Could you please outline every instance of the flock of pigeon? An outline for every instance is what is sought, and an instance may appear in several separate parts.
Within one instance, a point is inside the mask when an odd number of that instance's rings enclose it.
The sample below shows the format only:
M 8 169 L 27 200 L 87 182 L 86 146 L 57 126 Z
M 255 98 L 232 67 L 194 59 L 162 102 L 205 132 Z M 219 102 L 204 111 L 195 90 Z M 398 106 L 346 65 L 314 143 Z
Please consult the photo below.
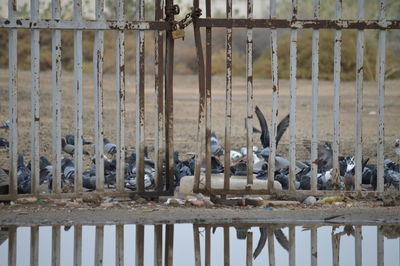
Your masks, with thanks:
M 350 190 L 354 189 L 355 173 L 355 161 L 353 156 L 339 157 L 340 173 L 340 184 L 332 184 L 332 169 L 333 155 L 331 145 L 328 141 L 318 145 L 318 158 L 314 163 L 318 164 L 317 186 L 319 190 L 329 190 L 335 188 Z M 266 120 L 260 109 L 256 105 L 255 110 L 261 129 L 252 128 L 255 134 L 260 133 L 261 149 L 253 145 L 253 175 L 259 179 L 268 179 L 268 164 L 270 152 L 270 135 Z M 116 180 L 116 162 L 114 158 L 117 151 L 117 146 L 104 137 L 104 152 L 110 157 L 104 156 L 104 183 L 109 187 L 115 186 Z M 18 156 L 17 188 L 19 194 L 31 193 L 31 172 L 30 161 L 25 165 L 24 156 L 21 152 Z M 179 186 L 181 177 L 194 175 L 195 161 L 194 156 L 184 160 L 179 159 L 179 152 L 174 152 L 175 185 Z M 400 164 L 385 158 L 384 163 L 384 183 L 386 188 L 399 189 L 400 181 Z M 231 174 L 237 176 L 247 176 L 247 147 L 242 147 L 240 151 L 230 150 L 231 164 Z M 309 190 L 311 186 L 311 162 L 296 161 L 296 178 L 295 185 L 296 189 Z M 220 143 L 214 131 L 211 135 L 211 172 L 215 174 L 224 172 L 224 167 L 219 158 L 224 154 L 224 150 Z M 280 155 L 275 156 L 275 170 L 274 179 L 280 183 L 283 189 L 289 189 L 289 160 Z M 64 190 L 73 187 L 75 176 L 75 169 L 73 161 L 70 157 L 63 157 L 61 163 L 61 170 L 62 174 L 61 185 Z M 377 167 L 373 164 L 368 164 L 369 159 L 365 158 L 363 161 L 362 186 L 365 190 L 377 188 Z M 125 187 L 132 190 L 136 190 L 136 155 L 133 151 L 125 160 Z M 45 156 L 40 156 L 40 184 L 47 184 L 50 191 L 52 187 L 52 165 Z M 144 159 L 145 168 L 144 184 L 146 189 L 154 187 L 155 163 L 149 158 L 146 147 Z M 96 190 L 96 171 L 95 158 L 89 168 L 83 173 L 82 178 L 83 187 L 89 190 Z M 73 157 L 75 140 L 73 135 L 66 135 L 62 140 L 62 151 Z M 289 125 L 290 118 L 288 114 L 278 123 L 276 139 L 276 147 Z M 0 195 L 6 190 L 1 190 L 1 186 L 5 184 L 4 180 L 8 180 L 8 170 L 0 168 Z M 10 143 L 5 139 L 0 137 L 0 148 L 8 148 Z M 395 152 L 400 156 L 400 140 L 396 139 Z M 10 126 L 10 121 L 5 121 L 0 127 L 7 130 Z M 92 142 L 82 139 L 82 145 L 93 145 Z M 310 142 L 303 141 L 303 145 L 310 150 Z M 84 148 L 83 154 L 91 156 Z

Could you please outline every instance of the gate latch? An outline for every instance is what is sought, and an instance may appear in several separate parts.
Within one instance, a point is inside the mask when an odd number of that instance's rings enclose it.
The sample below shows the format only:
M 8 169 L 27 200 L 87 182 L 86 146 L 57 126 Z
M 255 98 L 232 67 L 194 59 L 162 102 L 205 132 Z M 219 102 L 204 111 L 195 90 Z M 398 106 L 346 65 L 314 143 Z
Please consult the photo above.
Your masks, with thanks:
M 180 38 L 184 39 L 185 35 L 185 33 L 184 29 L 192 23 L 193 23 L 193 20 L 198 18 L 202 15 L 202 11 L 200 8 L 196 8 L 192 7 L 191 12 L 187 13 L 183 19 L 179 21 L 173 21 L 173 25 L 172 38 L 175 39 L 180 39 Z M 179 5 L 177 8 L 179 14 Z

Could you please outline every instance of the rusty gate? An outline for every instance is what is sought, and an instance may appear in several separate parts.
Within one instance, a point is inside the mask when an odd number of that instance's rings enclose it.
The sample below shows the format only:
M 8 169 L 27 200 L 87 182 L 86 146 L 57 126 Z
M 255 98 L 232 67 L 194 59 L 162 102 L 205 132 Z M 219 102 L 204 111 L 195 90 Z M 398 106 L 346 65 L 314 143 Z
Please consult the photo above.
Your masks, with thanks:
M 312 57 L 311 144 L 311 190 L 302 190 L 301 192 L 314 195 L 365 194 L 373 195 L 384 190 L 384 117 L 385 59 L 386 35 L 387 30 L 400 30 L 400 20 L 386 20 L 386 0 L 376 1 L 379 6 L 379 20 L 365 20 L 365 4 L 363 0 L 358 1 L 357 20 L 342 19 L 342 0 L 336 0 L 335 19 L 331 20 L 320 19 L 320 0 L 313 0 L 313 19 L 298 19 L 298 0 L 291 0 L 291 19 L 279 19 L 276 14 L 277 0 L 269 0 L 269 19 L 253 19 L 253 0 L 247 0 L 247 18 L 233 18 L 232 0 L 226 0 L 226 18 L 211 18 L 212 5 L 210 0 L 205 0 L 206 17 L 195 20 L 194 25 L 194 31 L 199 67 L 199 106 L 197 152 L 197 158 L 205 157 L 206 163 L 205 182 L 200 177 L 200 159 L 196 160 L 196 167 L 194 183 L 194 190 L 220 195 L 234 194 L 269 193 L 273 187 L 276 151 L 277 119 L 279 104 L 278 59 L 277 29 L 290 29 L 290 85 L 289 164 L 289 190 L 295 191 L 296 139 L 296 93 L 297 83 L 296 79 L 297 59 L 297 32 L 301 29 L 312 29 Z M 230 168 L 232 101 L 232 28 L 244 28 L 247 32 L 246 54 L 247 102 L 246 122 L 247 134 L 247 151 L 251 151 L 253 146 L 253 36 L 253 28 L 270 28 L 271 65 L 272 73 L 272 102 L 268 170 L 268 189 L 252 190 L 253 178 L 253 156 L 252 152 L 247 152 L 247 185 L 242 189 L 232 189 L 230 185 Z M 355 142 L 355 190 L 343 192 L 337 190 L 327 191 L 317 191 L 317 183 L 318 133 L 317 121 L 318 107 L 319 40 L 319 29 L 335 29 L 334 48 L 334 66 L 333 137 L 332 141 L 333 159 L 332 179 L 334 184 L 340 184 L 339 161 L 340 119 L 341 48 L 342 36 L 342 30 L 357 30 L 356 72 L 354 73 L 356 78 Z M 363 141 L 362 140 L 363 81 L 364 53 L 364 30 L 379 30 L 379 35 L 378 58 L 379 56 L 377 75 L 378 79 L 377 142 L 377 188 L 375 192 L 361 191 Z M 213 188 L 211 180 L 211 87 L 212 28 L 221 27 L 226 29 L 225 45 L 226 51 L 225 129 L 224 136 L 224 181 L 223 188 Z M 205 27 L 205 60 L 203 54 L 200 30 Z M 194 1 L 194 6 L 198 6 L 198 1 Z M 202 141 L 206 144 L 202 147 Z
M 61 30 L 72 30 L 74 34 L 74 92 L 75 96 L 74 137 L 78 140 L 83 139 L 82 66 L 82 30 L 95 31 L 93 62 L 95 129 L 96 193 L 111 196 L 127 196 L 137 193 L 149 196 L 171 195 L 174 189 L 173 132 L 173 95 L 174 37 L 177 25 L 174 16 L 179 13 L 172 0 L 155 0 L 155 21 L 146 21 L 144 17 L 144 0 L 136 0 L 136 19 L 132 21 L 125 20 L 123 0 L 116 1 L 117 20 L 106 20 L 104 16 L 104 0 L 95 0 L 95 20 L 85 20 L 82 16 L 82 0 L 74 0 L 74 20 L 62 20 L 60 14 L 60 0 L 51 0 L 52 19 L 39 19 L 39 0 L 31 0 L 30 19 L 19 19 L 16 15 L 16 0 L 8 0 L 8 18 L 0 20 L 0 28 L 8 29 L 9 75 L 9 115 L 10 127 L 9 170 L 10 182 L 8 195 L 0 195 L 0 201 L 28 196 L 17 194 L 17 160 L 18 156 L 17 111 L 17 32 L 21 29 L 31 30 L 31 66 L 32 70 L 31 93 L 31 166 L 32 172 L 31 195 L 45 198 L 52 197 L 84 197 L 81 178 L 76 178 L 73 193 L 61 193 L 61 89 L 60 85 L 61 65 Z M 355 166 L 355 193 L 361 193 L 362 157 L 362 107 L 364 40 L 364 30 L 379 30 L 379 78 L 378 139 L 377 157 L 378 179 L 377 192 L 383 192 L 383 162 L 385 62 L 385 50 L 386 30 L 400 30 L 400 20 L 385 20 L 385 0 L 380 0 L 379 20 L 364 20 L 364 0 L 358 0 L 358 16 L 356 20 L 342 19 L 342 0 L 336 0 L 336 20 L 324 20 L 319 18 L 319 0 L 314 1 L 313 19 L 301 20 L 297 18 L 297 0 L 292 0 L 292 14 L 290 19 L 277 19 L 276 14 L 276 0 L 270 0 L 270 18 L 253 19 L 253 0 L 247 0 L 247 19 L 232 18 L 232 0 L 226 0 L 226 18 L 211 18 L 211 0 L 205 0 L 205 17 L 200 17 L 199 0 L 193 0 L 192 16 L 197 54 L 199 85 L 199 108 L 194 190 L 223 195 L 234 194 L 269 193 L 273 184 L 274 162 L 276 153 L 277 115 L 279 104 L 277 29 L 291 29 L 290 56 L 290 146 L 289 189 L 294 190 L 296 151 L 296 78 L 297 30 L 302 29 L 312 29 L 312 117 L 311 162 L 317 161 L 317 132 L 319 29 L 335 29 L 334 91 L 333 178 L 336 184 L 339 179 L 339 110 L 341 39 L 342 30 L 357 29 L 356 113 Z M 247 152 L 247 188 L 242 190 L 230 190 L 230 165 L 232 98 L 232 28 L 247 28 L 246 64 L 247 88 L 247 150 L 251 150 L 253 145 L 253 58 L 253 28 L 268 28 L 271 32 L 272 100 L 268 189 L 255 191 L 250 188 L 253 182 L 253 153 Z M 214 27 L 226 28 L 226 89 L 224 177 L 223 189 L 212 189 L 211 184 L 211 79 L 212 31 Z M 52 30 L 52 122 L 53 189 L 51 194 L 39 194 L 39 93 L 39 30 Z M 116 31 L 116 92 L 117 97 L 116 138 L 116 191 L 104 190 L 104 146 L 103 119 L 103 71 L 104 31 Z M 124 170 L 126 149 L 124 141 L 125 121 L 125 52 L 124 39 L 126 31 L 134 31 L 136 35 L 136 143 L 135 147 L 137 184 L 135 192 L 125 192 L 124 187 Z M 144 189 L 144 126 L 144 57 L 144 31 L 155 31 L 155 93 L 156 97 L 155 164 L 155 188 L 151 190 Z M 83 172 L 82 157 L 82 143 L 77 141 L 74 153 L 75 175 L 81 177 Z M 341 193 L 337 191 L 326 192 L 317 191 L 317 165 L 311 164 L 311 190 L 303 193 L 320 194 Z M 200 190 L 200 162 L 202 157 L 206 157 L 205 188 Z M 205 57 L 202 50 L 201 28 L 205 28 Z M 162 165 L 165 158 L 165 169 Z
M 74 121 L 74 134 L 75 140 L 83 140 L 83 127 L 82 60 L 82 30 L 95 30 L 93 54 L 94 103 L 96 180 L 95 192 L 102 196 L 125 197 L 137 193 L 151 197 L 173 194 L 173 113 L 172 96 L 174 41 L 171 34 L 174 23 L 174 16 L 178 11 L 172 0 L 161 1 L 155 0 L 155 21 L 146 21 L 144 17 L 144 0 L 136 0 L 136 18 L 133 22 L 126 20 L 124 12 L 124 0 L 116 1 L 116 20 L 106 20 L 104 16 L 104 0 L 95 0 L 95 20 L 82 19 L 82 0 L 73 0 L 73 20 L 61 20 L 61 5 L 59 0 L 51 1 L 51 19 L 39 19 L 39 0 L 30 1 L 30 19 L 17 19 L 17 0 L 9 0 L 8 5 L 8 18 L 0 19 L 0 28 L 8 29 L 9 75 L 9 162 L 9 195 L 0 195 L 0 200 L 11 200 L 19 197 L 34 196 L 40 198 L 71 198 L 84 196 L 88 193 L 83 193 L 82 178 L 76 178 L 73 192 L 62 194 L 61 181 L 61 85 L 61 30 L 72 30 L 74 34 L 74 92 L 75 96 Z M 19 29 L 27 29 L 31 31 L 31 70 L 32 74 L 31 89 L 31 190 L 31 194 L 17 194 L 17 182 L 18 137 L 17 130 L 18 121 L 17 114 L 17 33 Z M 52 30 L 52 122 L 52 163 L 53 167 L 52 194 L 39 194 L 39 165 L 40 161 L 39 150 L 39 74 L 40 70 L 39 39 L 40 30 Z M 116 107 L 117 112 L 116 123 L 116 191 L 104 190 L 104 168 L 103 95 L 103 77 L 104 31 L 116 31 Z M 136 173 L 137 177 L 136 190 L 132 192 L 124 190 L 124 177 L 126 148 L 124 140 L 125 124 L 125 35 L 126 31 L 134 31 L 136 35 L 136 147 Z M 145 190 L 144 183 L 144 67 L 145 63 L 144 59 L 145 31 L 153 31 L 155 35 L 155 76 L 154 74 L 156 101 L 155 166 L 155 189 Z M 82 176 L 83 170 L 82 141 L 75 141 L 74 154 L 75 176 Z M 163 168 L 164 157 L 165 159 L 165 175 Z

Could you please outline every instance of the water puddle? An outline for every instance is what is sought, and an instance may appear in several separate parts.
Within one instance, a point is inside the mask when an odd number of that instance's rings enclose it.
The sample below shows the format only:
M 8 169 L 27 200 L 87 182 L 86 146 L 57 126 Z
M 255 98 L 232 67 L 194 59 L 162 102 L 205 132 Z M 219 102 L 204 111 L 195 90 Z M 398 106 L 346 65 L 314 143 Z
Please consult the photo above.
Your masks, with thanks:
M 295 225 L 260 223 L 256 224 L 244 223 L 242 224 L 197 224 L 141 225 L 128 224 L 122 225 L 90 225 L 18 226 L 0 227 L 0 265 L 31 265 L 36 259 L 40 266 L 51 265 L 74 265 L 75 260 L 81 263 L 76 265 L 115 265 L 184 265 L 224 265 L 224 260 L 230 265 L 310 265 L 313 259 L 320 265 L 356 265 L 356 261 L 360 260 L 365 265 L 400 265 L 400 225 L 353 225 L 349 224 Z

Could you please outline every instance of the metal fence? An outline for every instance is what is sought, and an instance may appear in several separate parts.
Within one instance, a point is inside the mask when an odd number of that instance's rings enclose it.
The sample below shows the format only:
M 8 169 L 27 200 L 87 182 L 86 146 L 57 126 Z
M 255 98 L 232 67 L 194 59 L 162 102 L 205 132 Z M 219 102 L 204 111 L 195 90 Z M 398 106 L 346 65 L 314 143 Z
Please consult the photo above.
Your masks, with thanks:
M 67 198 L 84 196 L 82 185 L 82 178 L 76 178 L 73 193 L 61 193 L 61 52 L 61 30 L 74 30 L 74 89 L 75 93 L 74 136 L 76 140 L 83 140 L 83 123 L 82 66 L 82 30 L 95 30 L 93 57 L 93 67 L 95 122 L 96 193 L 106 196 L 127 196 L 137 193 L 153 196 L 170 195 L 173 191 L 173 119 L 172 90 L 174 41 L 171 36 L 171 26 L 175 14 L 170 12 L 164 17 L 163 10 L 172 7 L 173 1 L 166 0 L 165 7 L 162 0 L 154 0 L 155 21 L 146 21 L 144 17 L 144 0 L 136 0 L 136 19 L 132 21 L 125 20 L 124 9 L 124 0 L 116 1 L 116 20 L 104 20 L 104 0 L 95 0 L 95 20 L 85 20 L 82 16 L 82 0 L 73 0 L 74 20 L 60 20 L 60 0 L 51 1 L 52 19 L 39 19 L 39 0 L 31 0 L 30 19 L 20 19 L 16 17 L 17 0 L 8 0 L 8 18 L 0 20 L 0 28 L 8 30 L 9 68 L 9 100 L 10 142 L 9 153 L 10 161 L 9 174 L 10 178 L 9 195 L 0 195 L 0 200 L 7 200 L 29 196 L 17 194 L 17 175 L 18 139 L 17 128 L 18 124 L 17 113 L 18 104 L 17 99 L 17 33 L 19 29 L 29 29 L 31 33 L 31 60 L 32 78 L 31 97 L 32 101 L 31 132 L 31 153 L 32 195 L 39 197 Z M 51 194 L 39 194 L 39 121 L 39 76 L 40 72 L 39 37 L 40 31 L 48 29 L 52 31 L 52 149 L 53 181 Z M 103 106 L 103 77 L 104 33 L 108 30 L 116 31 L 116 110 L 118 110 L 116 118 L 116 191 L 105 191 L 104 185 Z M 124 140 L 125 130 L 125 33 L 131 30 L 136 33 L 136 150 L 137 187 L 135 192 L 124 191 L 124 176 L 126 148 Z M 148 191 L 144 187 L 144 64 L 145 31 L 155 31 L 155 69 L 154 84 L 156 99 L 155 152 L 155 189 Z M 76 141 L 74 153 L 75 176 L 82 177 L 83 170 L 82 161 L 82 141 Z M 165 172 L 163 168 L 163 158 L 165 158 Z M 166 42 L 165 57 L 164 54 L 164 42 Z
M 74 133 L 75 139 L 80 140 L 83 136 L 82 69 L 82 30 L 95 30 L 93 61 L 95 124 L 96 193 L 113 196 L 126 196 L 136 193 L 158 196 L 172 194 L 174 189 L 173 132 L 173 88 L 174 42 L 172 35 L 174 23 L 174 4 L 172 0 L 155 0 L 155 21 L 146 21 L 144 17 L 144 0 L 136 0 L 136 19 L 130 22 L 124 18 L 124 0 L 117 0 L 117 20 L 104 20 L 104 0 L 95 0 L 95 20 L 83 20 L 81 0 L 74 0 L 74 20 L 60 20 L 60 0 L 52 0 L 52 19 L 39 20 L 38 0 L 31 0 L 31 19 L 17 19 L 16 14 L 16 0 L 8 0 L 8 19 L 0 19 L 0 28 L 8 29 L 9 69 L 10 173 L 9 195 L 0 195 L 0 200 L 13 199 L 28 195 L 17 195 L 17 159 L 18 155 L 17 116 L 17 33 L 19 29 L 29 29 L 31 33 L 32 102 L 31 135 L 32 195 L 39 197 L 75 197 L 83 195 L 82 180 L 76 177 L 74 193 L 61 193 L 61 52 L 61 30 L 74 30 L 74 88 L 75 94 Z M 333 147 L 333 178 L 336 184 L 339 180 L 340 83 L 341 37 L 343 30 L 353 29 L 357 30 L 356 107 L 355 170 L 355 193 L 361 193 L 362 159 L 362 127 L 364 31 L 370 29 L 379 31 L 379 71 L 378 75 L 379 91 L 378 105 L 377 192 L 383 192 L 384 115 L 385 55 L 386 30 L 400 29 L 400 21 L 385 19 L 385 0 L 380 0 L 379 20 L 364 20 L 364 0 L 358 0 L 358 20 L 342 19 L 342 0 L 336 0 L 336 20 L 323 20 L 319 18 L 320 1 L 314 0 L 313 19 L 301 20 L 297 18 L 297 0 L 292 0 L 292 19 L 277 19 L 276 14 L 276 0 L 270 0 L 270 17 L 266 19 L 253 19 L 253 0 L 247 0 L 247 19 L 232 18 L 232 0 L 226 0 L 226 19 L 211 18 L 211 0 L 205 0 L 205 18 L 193 17 L 199 76 L 199 110 L 194 191 L 199 191 L 201 156 L 206 158 L 206 192 L 223 195 L 230 194 L 269 193 L 273 185 L 276 150 L 277 118 L 279 101 L 277 29 L 291 29 L 290 56 L 290 123 L 289 130 L 290 176 L 289 189 L 294 191 L 296 152 L 296 77 L 297 33 L 299 29 L 312 29 L 312 114 L 311 163 L 317 159 L 318 133 L 317 121 L 318 103 L 319 29 L 335 29 L 334 68 L 334 95 L 333 116 L 334 122 Z M 247 86 L 247 110 L 246 114 L 247 136 L 247 150 L 251 150 L 253 145 L 253 28 L 266 28 L 271 30 L 272 98 L 268 190 L 230 190 L 230 165 L 232 98 L 232 28 L 247 28 L 246 66 Z M 226 28 L 226 86 L 224 178 L 224 189 L 211 189 L 211 80 L 212 30 L 216 27 Z M 38 193 L 39 181 L 39 66 L 40 62 L 39 47 L 40 30 L 52 30 L 52 122 L 53 190 L 51 194 L 42 195 Z M 103 70 L 104 30 L 117 32 L 116 43 L 116 121 L 117 157 L 116 192 L 104 191 L 103 108 Z M 136 32 L 136 146 L 137 192 L 124 191 L 125 125 L 125 53 L 124 38 L 126 31 Z M 145 31 L 155 31 L 155 92 L 156 96 L 155 155 L 155 190 L 149 191 L 144 189 L 144 62 Z M 82 176 L 82 143 L 77 140 L 74 156 L 77 177 Z M 317 165 L 312 163 L 311 191 L 303 193 L 319 194 L 338 193 L 317 191 Z M 253 181 L 253 153 L 247 152 L 247 183 L 250 188 Z M 201 35 L 201 28 L 205 28 L 206 36 L 205 57 L 203 53 Z M 194 11 L 199 9 L 199 0 L 193 0 Z M 163 158 L 166 166 L 163 171 Z
M 279 105 L 278 58 L 277 29 L 290 29 L 290 100 L 289 155 L 290 160 L 289 173 L 289 190 L 295 191 L 296 137 L 296 96 L 297 82 L 296 78 L 297 60 L 297 33 L 299 29 L 312 29 L 312 84 L 311 119 L 312 123 L 311 136 L 311 191 L 301 191 L 306 194 L 339 194 L 343 192 L 336 191 L 317 191 L 317 166 L 315 162 L 318 158 L 318 80 L 319 62 L 319 29 L 335 29 L 334 50 L 334 91 L 333 116 L 334 125 L 332 145 L 333 153 L 333 181 L 335 185 L 339 183 L 340 97 L 341 49 L 342 31 L 351 29 L 357 30 L 356 81 L 356 104 L 355 117 L 356 124 L 355 141 L 355 190 L 343 193 L 364 194 L 375 194 L 361 190 L 363 138 L 362 125 L 364 49 L 364 30 L 379 30 L 378 65 L 378 109 L 377 130 L 378 134 L 377 157 L 377 187 L 376 192 L 382 192 L 384 188 L 384 104 L 386 30 L 400 29 L 400 20 L 387 20 L 385 16 L 385 0 L 378 1 L 379 5 L 379 20 L 364 20 L 364 13 L 365 4 L 363 0 L 358 1 L 358 14 L 356 20 L 342 19 L 342 0 L 336 0 L 335 20 L 326 20 L 320 19 L 320 0 L 313 1 L 313 19 L 297 19 L 298 7 L 297 0 L 292 0 L 291 19 L 278 19 L 276 15 L 276 0 L 270 0 L 270 13 L 268 19 L 253 19 L 253 0 L 247 0 L 247 19 L 232 18 L 232 0 L 226 0 L 226 18 L 211 18 L 211 12 L 212 8 L 210 0 L 206 0 L 206 18 L 200 18 L 194 22 L 194 27 L 199 65 L 199 89 L 200 97 L 199 106 L 197 158 L 206 157 L 205 189 L 199 189 L 200 179 L 200 160 L 196 160 L 195 182 L 194 191 L 206 191 L 221 195 L 232 194 L 269 193 L 273 186 L 275 167 L 276 147 L 275 138 L 277 134 L 277 117 Z M 232 101 L 232 28 L 247 28 L 246 58 L 247 94 L 247 110 L 246 117 L 247 139 L 247 151 L 251 151 L 253 146 L 253 51 L 253 28 L 270 28 L 271 65 L 272 73 L 272 98 L 270 140 L 270 153 L 268 165 L 268 190 L 254 190 L 248 189 L 253 183 L 253 156 L 252 152 L 247 152 L 247 188 L 242 190 L 234 190 L 230 188 L 230 165 Z M 211 145 L 210 141 L 211 131 L 211 80 L 212 28 L 221 27 L 226 29 L 226 93 L 224 154 L 224 189 L 215 189 L 211 187 Z M 200 28 L 205 28 L 205 61 L 203 57 L 202 45 L 200 35 Z M 205 147 L 201 148 L 201 140 L 205 141 Z M 198 6 L 198 1 L 194 1 L 194 6 Z

